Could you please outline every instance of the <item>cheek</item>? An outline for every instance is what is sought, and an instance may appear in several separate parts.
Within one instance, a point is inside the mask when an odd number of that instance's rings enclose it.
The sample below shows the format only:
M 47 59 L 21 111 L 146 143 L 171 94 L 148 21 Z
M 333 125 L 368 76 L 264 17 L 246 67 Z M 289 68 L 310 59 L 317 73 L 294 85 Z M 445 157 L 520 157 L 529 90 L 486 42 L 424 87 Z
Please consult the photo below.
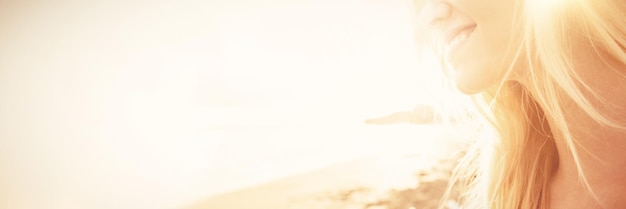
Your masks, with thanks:
M 487 23 L 479 24 L 479 27 L 465 49 L 464 53 L 468 55 L 459 66 L 455 66 L 456 77 L 455 78 L 458 88 L 465 93 L 475 93 L 483 91 L 486 89 L 499 84 L 504 80 L 508 70 L 512 67 L 516 69 L 513 63 L 517 47 L 521 41 L 519 34 L 513 33 L 512 24 L 504 24 L 499 21 L 492 21 Z
M 464 53 L 468 55 L 461 64 L 454 66 L 455 76 L 455 82 L 459 90 L 467 94 L 477 93 L 498 84 L 503 81 L 503 77 L 510 65 L 512 59 L 508 58 L 509 56 L 504 53 L 507 49 L 507 43 L 497 40 L 502 38 L 496 37 L 482 29 L 477 29 L 468 43 Z
M 514 0 L 499 0 L 495 1 L 477 0 L 472 1 L 464 0 L 450 0 L 456 2 L 460 10 L 477 23 L 478 27 L 467 44 L 463 53 L 467 55 L 457 66 L 454 66 L 455 76 L 455 82 L 458 88 L 463 92 L 469 94 L 477 93 L 485 90 L 502 82 L 507 71 L 512 64 L 514 51 L 511 46 L 515 46 L 519 42 L 518 35 L 515 31 L 522 31 L 513 29 L 514 22 L 515 6 L 518 1 Z

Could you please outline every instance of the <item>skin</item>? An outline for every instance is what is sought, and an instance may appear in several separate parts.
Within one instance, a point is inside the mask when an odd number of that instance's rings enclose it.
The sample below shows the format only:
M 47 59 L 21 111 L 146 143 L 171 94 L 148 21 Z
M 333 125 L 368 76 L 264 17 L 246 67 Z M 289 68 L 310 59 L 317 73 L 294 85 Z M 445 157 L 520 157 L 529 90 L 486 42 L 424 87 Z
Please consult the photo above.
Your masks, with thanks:
M 597 123 L 570 100 L 565 99 L 561 105 L 567 113 L 566 120 L 578 145 L 580 163 L 591 187 L 601 202 L 596 201 L 579 181 L 575 162 L 562 136 L 555 135 L 559 159 L 559 163 L 550 186 L 550 196 L 549 209 L 623 208 L 626 204 L 626 142 L 626 131 L 608 127 Z M 456 75 L 455 79 L 458 89 L 467 94 L 478 93 L 501 82 L 508 67 L 513 61 L 509 53 L 503 53 L 511 50 L 520 43 L 512 31 L 520 30 L 514 27 L 516 0 L 449 0 L 444 2 L 440 1 L 430 1 L 425 4 L 424 11 L 430 11 L 427 21 L 434 31 L 446 31 L 460 23 L 474 22 L 478 26 L 464 45 L 457 51 L 458 56 L 447 60 L 452 66 Z M 582 79 L 606 100 L 590 99 L 597 109 L 615 121 L 626 125 L 626 98 L 614 95 L 622 95 L 626 88 L 625 65 L 613 59 L 607 54 L 587 53 L 593 50 L 582 37 L 577 37 L 581 40 L 572 40 L 575 62 L 572 69 L 581 75 Z M 512 77 L 506 77 L 529 87 L 529 82 L 523 75 L 524 66 L 515 63 Z M 550 126 L 555 128 L 555 119 L 548 115 Z M 584 92 L 588 98 L 592 98 L 589 92 Z M 530 91 L 531 95 L 539 93 Z M 559 133 L 554 129 L 552 133 Z
M 580 150 L 579 156 L 581 160 L 581 164 L 590 185 L 602 203 L 601 205 L 591 196 L 585 192 L 586 188 L 579 184 L 574 160 L 561 136 L 555 136 L 560 161 L 551 186 L 551 209 L 567 208 L 604 208 L 608 209 L 623 208 L 626 203 L 626 151 L 626 131 L 599 124 L 578 107 L 570 100 L 564 100 L 562 106 L 568 113 L 566 120 L 569 126 L 574 128 L 570 131 L 580 144 L 576 147 Z M 615 60 L 611 60 L 602 63 L 600 57 L 609 57 L 608 55 L 588 53 L 577 53 L 576 58 L 575 69 L 581 76 L 601 97 L 607 99 L 603 102 L 588 96 L 599 112 L 603 113 L 612 120 L 626 125 L 626 97 L 620 97 L 626 89 L 624 75 L 612 69 L 626 71 L 626 67 Z M 577 44 L 574 51 L 589 52 L 590 48 L 583 44 Z M 554 119 L 549 117 L 549 123 L 554 125 Z
M 472 34 L 457 51 L 458 56 L 445 59 L 452 65 L 455 75 L 455 82 L 458 88 L 465 93 L 470 94 L 477 93 L 493 85 L 502 79 L 512 57 L 509 53 L 503 53 L 511 48 L 513 40 L 519 38 L 512 35 L 513 27 L 515 7 L 516 2 L 511 0 L 501 0 L 497 1 L 485 0 L 450 0 L 445 3 L 435 0 L 429 0 L 422 11 L 431 11 L 427 22 L 432 30 L 442 36 L 449 30 L 468 24 L 477 24 L 476 28 Z

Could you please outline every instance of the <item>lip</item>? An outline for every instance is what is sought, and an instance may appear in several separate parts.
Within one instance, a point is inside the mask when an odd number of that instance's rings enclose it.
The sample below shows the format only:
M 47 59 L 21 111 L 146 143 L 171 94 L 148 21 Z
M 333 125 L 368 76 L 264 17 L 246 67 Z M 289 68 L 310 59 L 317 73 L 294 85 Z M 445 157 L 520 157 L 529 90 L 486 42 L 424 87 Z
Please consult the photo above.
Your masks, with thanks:
M 444 40 L 446 45 L 449 45 L 453 39 L 459 35 L 462 32 L 469 29 L 475 29 L 477 26 L 477 24 L 470 24 L 458 27 L 457 27 L 446 32 L 444 36 Z

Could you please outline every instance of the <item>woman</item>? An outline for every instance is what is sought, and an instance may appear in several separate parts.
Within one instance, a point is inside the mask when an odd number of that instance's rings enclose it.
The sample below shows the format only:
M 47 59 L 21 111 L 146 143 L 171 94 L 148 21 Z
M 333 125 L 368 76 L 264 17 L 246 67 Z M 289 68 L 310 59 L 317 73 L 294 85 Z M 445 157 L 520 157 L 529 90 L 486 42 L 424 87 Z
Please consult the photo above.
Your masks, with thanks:
M 436 45 L 459 91 L 474 97 L 479 111 L 495 133 L 494 138 L 480 138 L 456 170 L 454 180 L 465 188 L 461 200 L 466 208 L 529 209 L 626 208 L 626 88 L 626 1 L 620 0 L 427 0 L 420 11 L 420 20 L 425 21 L 429 34 L 436 34 Z

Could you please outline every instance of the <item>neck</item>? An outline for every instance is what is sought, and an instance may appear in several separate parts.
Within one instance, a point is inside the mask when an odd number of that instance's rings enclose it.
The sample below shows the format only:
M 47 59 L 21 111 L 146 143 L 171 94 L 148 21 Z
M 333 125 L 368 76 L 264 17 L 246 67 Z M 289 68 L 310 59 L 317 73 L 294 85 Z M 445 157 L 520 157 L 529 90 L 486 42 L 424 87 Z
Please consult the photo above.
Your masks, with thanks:
M 626 130 L 607 126 L 598 122 L 570 98 L 566 97 L 559 103 L 565 117 L 564 121 L 557 119 L 550 113 L 545 113 L 552 131 L 558 152 L 559 164 L 552 179 L 550 194 L 550 209 L 567 208 L 573 209 L 580 208 L 619 208 L 626 204 L 626 200 L 622 197 L 626 192 Z M 595 62 L 583 63 L 577 68 L 582 69 L 579 73 L 584 80 L 595 92 L 583 91 L 583 95 L 590 101 L 592 106 L 603 116 L 610 120 L 619 124 L 626 124 L 626 97 L 622 96 L 626 89 L 626 78 L 616 70 L 605 70 L 609 69 L 615 69 L 615 62 Z M 557 128 L 559 123 L 565 123 L 575 144 L 569 144 L 562 132 Z M 594 195 L 590 195 L 588 187 L 580 181 L 579 174 L 579 167 Z M 571 146 L 576 150 L 578 159 L 575 158 Z M 531 90 L 531 94 L 535 95 L 539 93 Z

